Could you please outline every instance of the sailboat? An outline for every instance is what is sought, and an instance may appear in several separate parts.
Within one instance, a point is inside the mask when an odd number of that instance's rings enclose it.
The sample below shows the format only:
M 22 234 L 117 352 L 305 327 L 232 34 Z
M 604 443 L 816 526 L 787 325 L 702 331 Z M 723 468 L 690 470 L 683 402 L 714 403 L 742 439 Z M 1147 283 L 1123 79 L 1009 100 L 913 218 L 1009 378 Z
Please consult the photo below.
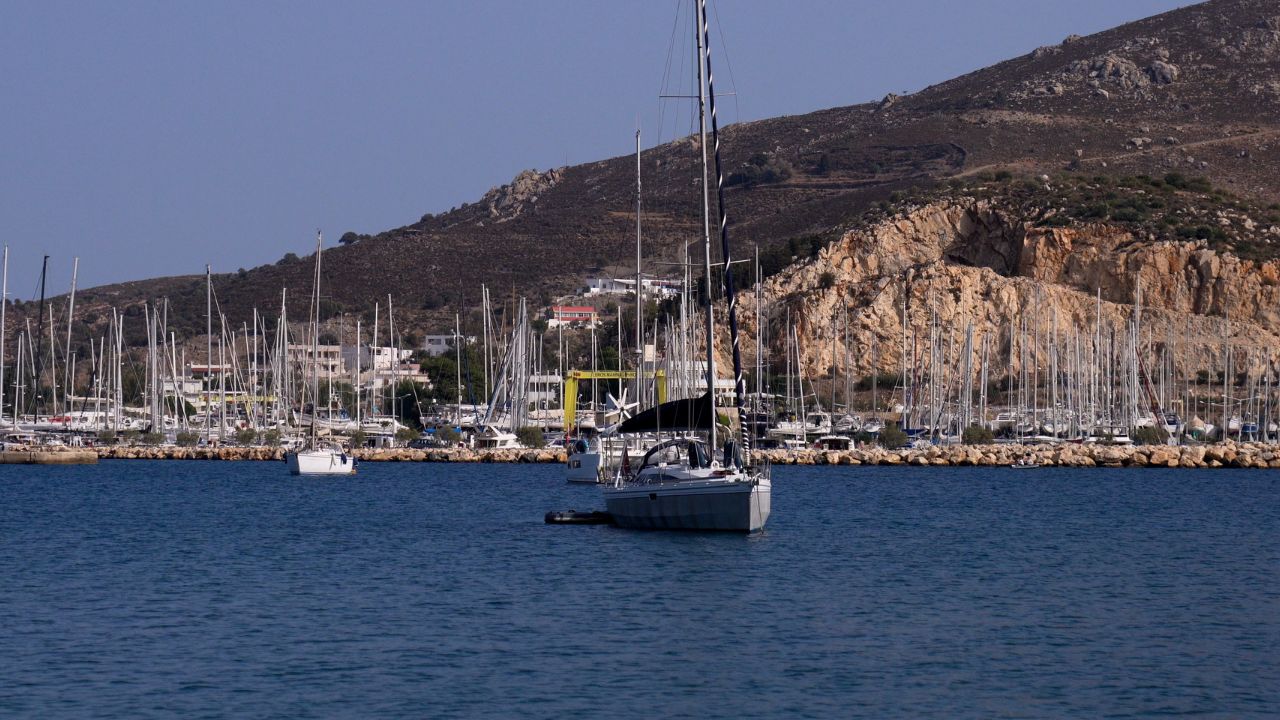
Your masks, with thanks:
M 309 433 L 305 446 L 301 450 L 288 452 L 285 457 L 290 473 L 294 475 L 348 475 L 355 473 L 355 459 L 335 443 L 318 441 L 318 423 L 314 411 Z M 322 234 L 317 232 L 317 243 L 312 328 L 311 385 L 313 402 L 317 401 L 319 396 L 318 346 L 321 266 L 322 248 Z
M 717 457 L 717 415 L 715 401 L 714 313 L 712 303 L 706 303 L 706 389 L 702 396 L 663 403 L 638 414 L 622 423 L 617 430 L 623 435 L 672 431 L 698 434 L 671 438 L 650 448 L 634 468 L 625 454 L 614 479 L 602 488 L 605 506 L 617 526 L 625 528 L 685 530 L 716 530 L 750 532 L 762 530 L 770 514 L 771 484 L 768 466 L 752 466 L 746 423 L 745 386 L 742 372 L 731 261 L 723 193 L 723 175 L 721 165 L 705 0 L 699 0 L 697 43 L 699 120 L 701 145 L 704 265 L 706 288 L 712 288 L 709 198 L 707 194 L 706 109 L 710 110 L 712 140 L 714 144 L 724 285 L 735 375 L 735 397 L 740 436 L 725 443 L 722 457 Z

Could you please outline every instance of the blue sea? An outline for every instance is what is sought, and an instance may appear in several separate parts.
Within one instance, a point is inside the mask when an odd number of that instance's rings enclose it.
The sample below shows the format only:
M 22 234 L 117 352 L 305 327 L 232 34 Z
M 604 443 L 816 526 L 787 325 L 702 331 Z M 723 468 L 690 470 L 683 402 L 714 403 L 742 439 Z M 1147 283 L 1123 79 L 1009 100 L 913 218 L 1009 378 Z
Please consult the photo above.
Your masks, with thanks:
M 364 463 L 355 479 L 303 479 L 287 476 L 283 463 L 106 461 L 95 467 L 0 467 L 0 718 L 444 718 L 682 717 L 695 718 L 1118 718 L 1180 715 L 1240 718 L 1280 716 L 1280 471 L 840 468 L 774 468 L 773 518 L 762 535 L 677 534 L 543 525 L 546 510 L 602 508 L 597 488 L 565 485 L 560 466 Z

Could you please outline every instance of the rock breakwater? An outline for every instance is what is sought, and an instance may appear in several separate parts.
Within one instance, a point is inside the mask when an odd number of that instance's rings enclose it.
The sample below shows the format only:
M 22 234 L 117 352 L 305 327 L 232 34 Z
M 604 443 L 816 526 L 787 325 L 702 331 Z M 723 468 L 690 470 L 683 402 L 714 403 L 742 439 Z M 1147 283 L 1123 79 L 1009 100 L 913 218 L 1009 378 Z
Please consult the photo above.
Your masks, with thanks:
M 881 448 L 862 448 L 845 451 L 808 450 L 791 453 L 783 451 L 762 451 L 760 455 L 775 464 L 810 465 L 945 466 L 1009 466 L 1020 459 L 1049 467 L 1229 468 L 1280 469 L 1280 445 L 1256 443 L 1226 443 L 1200 446 L 1120 446 L 1068 444 L 1053 446 L 997 445 L 953 446 L 903 450 L 888 450 Z
M 1257 443 L 1226 443 L 1200 446 L 1116 446 L 1066 444 L 1054 446 L 994 445 L 951 446 L 896 450 L 870 447 L 841 451 L 806 450 L 795 452 L 776 450 L 757 451 L 759 456 L 776 465 L 975 466 L 1008 466 L 1021 459 L 1049 467 L 1235 468 L 1280 469 L 1280 445 Z M 518 449 L 482 450 L 450 448 L 446 449 L 363 449 L 352 453 L 360 460 L 366 462 L 519 463 L 564 463 L 564 451 L 545 449 Z M 96 448 L 99 459 L 221 460 L 232 461 L 282 461 L 285 453 L 281 448 L 261 447 L 223 447 L 219 448 L 113 446 Z

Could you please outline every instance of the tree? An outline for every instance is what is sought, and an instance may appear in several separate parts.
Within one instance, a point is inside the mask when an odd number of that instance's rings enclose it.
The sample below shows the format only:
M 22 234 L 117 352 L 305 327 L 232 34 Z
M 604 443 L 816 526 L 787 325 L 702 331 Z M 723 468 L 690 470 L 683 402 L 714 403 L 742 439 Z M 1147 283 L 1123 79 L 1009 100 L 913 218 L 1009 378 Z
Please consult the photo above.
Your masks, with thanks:
M 455 444 L 461 439 L 459 434 L 453 427 L 447 426 L 440 426 L 436 428 L 435 436 L 439 442 L 451 445 Z
M 402 443 L 408 443 L 419 439 L 421 435 L 418 431 L 412 428 L 401 428 L 396 431 L 395 438 Z
M 399 420 L 412 428 L 421 427 L 421 402 L 428 397 L 426 390 L 423 386 L 411 380 L 402 380 L 396 385 L 392 403 L 393 413 Z
M 238 431 L 235 436 L 237 442 L 241 445 L 252 445 L 257 439 L 257 432 L 250 428 L 246 428 Z
M 900 429 L 896 423 L 889 423 L 880 433 L 878 438 L 880 445 L 886 448 L 899 448 L 908 444 L 908 436 Z
M 962 440 L 964 444 L 988 444 L 993 442 L 993 435 L 990 429 L 975 424 L 965 428 L 962 434 Z
M 176 433 L 175 441 L 178 446 L 185 447 L 195 446 L 199 441 L 200 437 L 198 433 L 189 431 Z
M 263 443 L 271 447 L 279 447 L 281 440 L 281 432 L 277 429 L 270 429 L 261 434 Z
M 545 446 L 545 439 L 540 428 L 531 426 L 520 427 L 516 432 L 516 435 L 522 445 L 531 448 L 541 448 Z
M 362 430 L 357 430 L 350 434 L 350 440 L 351 446 L 354 448 L 364 447 L 366 445 L 367 439 L 366 433 Z

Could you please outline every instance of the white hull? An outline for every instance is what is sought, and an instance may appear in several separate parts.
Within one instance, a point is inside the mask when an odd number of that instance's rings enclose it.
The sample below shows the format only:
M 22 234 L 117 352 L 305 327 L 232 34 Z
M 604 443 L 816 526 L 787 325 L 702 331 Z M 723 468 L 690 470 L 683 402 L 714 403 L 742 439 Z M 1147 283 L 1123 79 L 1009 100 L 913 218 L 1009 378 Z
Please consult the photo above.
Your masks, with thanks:
M 763 529 L 770 513 L 771 497 L 771 482 L 767 477 L 755 482 L 709 478 L 665 483 L 639 483 L 607 488 L 603 491 L 606 508 L 617 526 L 624 528 L 682 530 L 708 530 L 754 532 Z
M 601 454 L 597 451 L 591 451 L 584 453 L 574 453 L 568 457 L 566 465 L 566 480 L 570 483 L 597 484 L 600 480 Z
M 355 462 L 353 457 L 344 453 L 325 449 L 286 453 L 286 459 L 290 473 L 294 475 L 348 475 L 355 473 Z

